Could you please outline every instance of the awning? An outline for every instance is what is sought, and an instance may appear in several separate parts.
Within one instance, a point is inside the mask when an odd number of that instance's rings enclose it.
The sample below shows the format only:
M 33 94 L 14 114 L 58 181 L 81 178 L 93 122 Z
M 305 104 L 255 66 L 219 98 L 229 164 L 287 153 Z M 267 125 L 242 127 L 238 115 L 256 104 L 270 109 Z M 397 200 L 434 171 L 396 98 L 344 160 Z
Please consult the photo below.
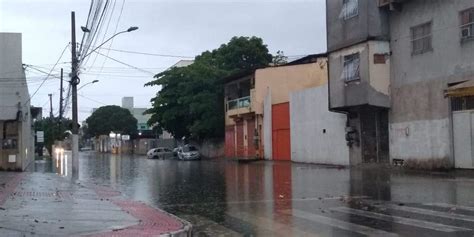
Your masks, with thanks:
M 445 97 L 457 97 L 474 96 L 474 80 L 468 80 L 468 81 L 460 83 L 450 87 L 446 90 L 445 91 Z

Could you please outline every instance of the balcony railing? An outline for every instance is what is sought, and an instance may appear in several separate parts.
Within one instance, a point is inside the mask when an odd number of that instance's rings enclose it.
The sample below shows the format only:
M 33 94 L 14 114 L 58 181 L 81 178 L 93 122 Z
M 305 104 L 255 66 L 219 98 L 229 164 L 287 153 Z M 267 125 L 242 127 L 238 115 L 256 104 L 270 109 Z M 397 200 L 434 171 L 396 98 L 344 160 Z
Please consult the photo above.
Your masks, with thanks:
M 246 96 L 248 97 L 237 98 L 239 99 L 229 100 L 227 103 L 227 110 L 231 110 L 235 109 L 244 108 L 250 107 L 250 101 L 251 103 L 250 96 Z

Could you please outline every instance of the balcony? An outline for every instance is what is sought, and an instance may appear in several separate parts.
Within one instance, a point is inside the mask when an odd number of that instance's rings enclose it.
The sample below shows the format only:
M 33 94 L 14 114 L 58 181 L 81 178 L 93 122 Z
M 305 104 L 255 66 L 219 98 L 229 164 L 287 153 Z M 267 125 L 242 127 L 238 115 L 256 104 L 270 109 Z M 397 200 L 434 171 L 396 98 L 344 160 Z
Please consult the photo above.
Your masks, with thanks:
M 227 101 L 226 108 L 227 112 L 227 116 L 231 117 L 233 116 L 237 116 L 245 114 L 251 112 L 251 96 L 245 96 L 247 97 L 243 97 Z

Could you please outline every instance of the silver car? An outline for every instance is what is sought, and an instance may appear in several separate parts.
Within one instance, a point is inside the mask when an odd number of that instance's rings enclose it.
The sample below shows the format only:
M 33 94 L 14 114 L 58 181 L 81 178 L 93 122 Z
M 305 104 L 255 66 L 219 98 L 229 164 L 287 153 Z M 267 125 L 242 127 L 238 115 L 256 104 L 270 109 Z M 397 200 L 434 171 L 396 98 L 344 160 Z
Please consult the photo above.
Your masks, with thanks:
M 181 160 L 197 160 L 201 159 L 200 153 L 196 147 L 191 145 L 186 145 L 184 146 L 179 148 L 178 153 L 178 159 Z
M 162 159 L 173 158 L 173 152 L 171 149 L 164 147 L 157 147 L 159 148 L 154 148 L 149 150 L 147 153 L 147 158 L 152 159 Z

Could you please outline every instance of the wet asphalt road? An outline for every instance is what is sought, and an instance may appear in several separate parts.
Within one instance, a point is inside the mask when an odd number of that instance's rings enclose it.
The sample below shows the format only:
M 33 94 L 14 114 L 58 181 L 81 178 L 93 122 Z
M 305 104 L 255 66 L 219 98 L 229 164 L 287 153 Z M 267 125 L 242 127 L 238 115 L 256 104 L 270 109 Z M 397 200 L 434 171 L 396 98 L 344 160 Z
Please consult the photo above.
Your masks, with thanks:
M 346 169 L 323 167 L 314 165 L 264 161 L 244 164 L 219 160 L 187 161 L 165 160 L 149 160 L 142 156 L 100 154 L 93 152 L 81 152 L 79 179 L 96 183 L 111 185 L 133 199 L 145 202 L 174 214 L 193 223 L 195 236 L 474 236 L 474 176 L 472 172 L 442 173 L 405 172 L 371 167 L 352 169 Z M 54 163 L 36 162 L 35 167 L 38 172 L 55 172 Z

